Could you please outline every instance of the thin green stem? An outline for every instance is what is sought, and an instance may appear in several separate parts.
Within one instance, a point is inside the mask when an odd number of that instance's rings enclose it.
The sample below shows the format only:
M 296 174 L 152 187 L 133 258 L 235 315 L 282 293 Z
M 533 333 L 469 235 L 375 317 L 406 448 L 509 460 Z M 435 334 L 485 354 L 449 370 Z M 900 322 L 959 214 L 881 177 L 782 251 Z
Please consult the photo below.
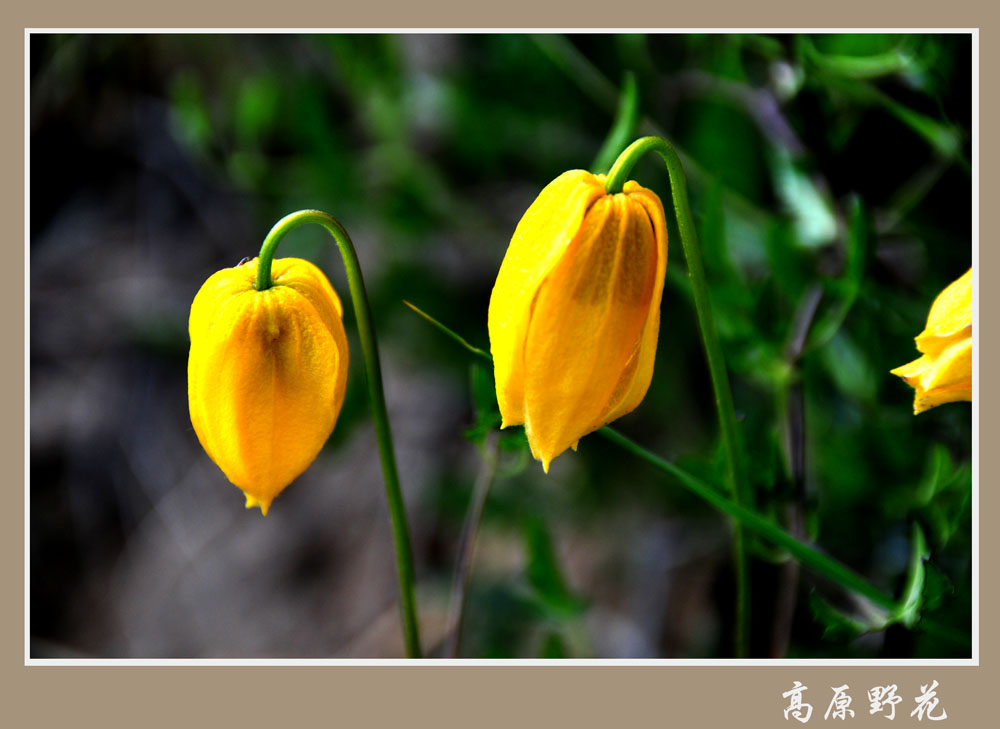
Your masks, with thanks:
M 338 221 L 326 213 L 315 210 L 302 210 L 288 215 L 278 221 L 265 238 L 260 252 L 255 289 L 264 291 L 271 286 L 271 264 L 277 247 L 284 235 L 298 226 L 310 223 L 320 225 L 330 233 L 338 245 L 344 264 L 357 323 L 366 370 L 369 400 L 371 404 L 373 423 L 378 445 L 395 545 L 395 553 L 400 593 L 403 633 L 407 656 L 413 658 L 421 658 L 421 652 L 415 600 L 413 559 L 404 504 L 401 491 L 384 396 L 380 363 L 369 303 L 355 249 L 347 232 Z
M 598 431 L 604 437 L 660 470 L 673 476 L 686 488 L 738 522 L 774 544 L 783 548 L 802 564 L 821 575 L 885 608 L 895 609 L 898 603 L 894 598 L 871 585 L 852 570 L 792 536 L 770 521 L 727 497 L 707 484 L 668 461 L 648 451 L 610 427 L 606 426 Z
M 436 319 L 405 299 L 403 303 L 414 312 L 438 329 L 447 336 L 455 341 L 467 350 L 492 362 L 492 357 L 488 352 L 472 345 L 462 337 L 444 325 Z
M 605 188 L 609 194 L 620 193 L 633 166 L 646 152 L 655 151 L 663 158 L 669 173 L 674 208 L 693 292 L 697 315 L 714 391 L 727 467 L 727 482 L 737 505 L 749 502 L 738 437 L 735 412 L 725 363 L 712 311 L 701 249 L 690 206 L 685 174 L 679 157 L 670 143 L 659 137 L 643 137 L 631 144 L 618 158 L 607 177 Z M 733 545 L 737 587 L 736 631 L 735 638 L 737 657 L 747 657 L 749 650 L 750 599 L 749 566 L 744 534 L 739 524 L 734 523 Z

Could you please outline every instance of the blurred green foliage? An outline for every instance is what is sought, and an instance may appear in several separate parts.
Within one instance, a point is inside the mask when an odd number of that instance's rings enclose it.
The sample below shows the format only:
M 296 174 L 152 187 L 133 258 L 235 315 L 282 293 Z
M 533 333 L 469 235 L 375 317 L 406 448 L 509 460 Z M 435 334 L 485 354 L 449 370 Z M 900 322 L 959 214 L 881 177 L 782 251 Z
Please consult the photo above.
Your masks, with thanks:
M 789 529 L 796 514 L 805 537 L 897 597 L 914 588 L 905 628 L 805 573 L 793 584 L 782 579 L 783 555 L 755 544 L 752 654 L 768 655 L 777 597 L 791 590 L 796 602 L 787 652 L 790 657 L 966 657 L 971 626 L 971 410 L 967 404 L 949 404 L 914 418 L 911 390 L 888 370 L 915 358 L 914 340 L 937 293 L 972 263 L 971 40 L 967 34 L 442 36 L 356 35 L 52 37 L 38 56 L 69 48 L 86 60 L 100 49 L 109 68 L 143 55 L 151 93 L 165 96 L 176 140 L 209 179 L 240 192 L 251 229 L 263 233 L 288 211 L 316 206 L 340 218 L 358 244 L 385 358 L 441 373 L 468 404 L 454 438 L 474 450 L 499 423 L 489 370 L 401 305 L 405 298 L 487 351 L 486 313 L 492 282 L 516 222 L 539 189 L 566 169 L 606 165 L 635 135 L 665 135 L 683 153 L 757 508 Z M 517 428 L 500 439 L 501 465 L 484 514 L 483 535 L 515 540 L 523 560 L 515 570 L 473 573 L 463 656 L 580 656 L 594 649 L 586 621 L 602 598 L 595 587 L 566 577 L 566 545 L 628 507 L 690 524 L 723 521 L 703 504 L 600 439 L 589 438 L 555 462 L 548 478 L 527 455 L 523 434 Z M 633 439 L 714 483 L 723 481 L 713 401 L 670 204 L 670 253 L 654 382 L 640 408 L 617 425 Z M 724 558 L 698 609 L 717 616 L 719 628 L 683 644 L 669 643 L 666 609 L 648 620 L 653 654 L 726 656 L 731 649 L 732 577 Z M 472 488 L 453 468 L 417 506 L 436 517 L 448 545 L 455 544 Z M 281 254 L 317 260 L 344 293 L 342 272 L 321 231 L 304 231 L 285 242 Z M 360 357 L 353 359 L 347 404 L 330 446 L 335 449 L 366 417 Z M 669 203 L 670 189 L 663 165 L 651 157 L 638 165 L 633 176 Z M 418 549 L 419 571 L 447 576 L 455 556 L 446 548 L 436 559 Z M 922 633 L 919 619 L 925 610 L 953 634 Z M 244 241 L 222 265 L 256 253 L 253 241 Z M 881 640 L 856 639 L 883 630 Z

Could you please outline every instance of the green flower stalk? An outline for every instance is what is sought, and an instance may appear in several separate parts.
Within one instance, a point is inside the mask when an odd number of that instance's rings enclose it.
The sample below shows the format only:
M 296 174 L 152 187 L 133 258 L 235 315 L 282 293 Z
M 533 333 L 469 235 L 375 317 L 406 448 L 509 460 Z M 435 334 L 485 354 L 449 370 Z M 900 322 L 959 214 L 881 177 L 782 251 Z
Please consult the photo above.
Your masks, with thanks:
M 727 467 L 727 483 L 735 504 L 743 505 L 749 502 L 734 408 L 725 362 L 712 311 L 702 253 L 689 201 L 685 174 L 679 157 L 671 144 L 661 137 L 644 137 L 634 142 L 623 151 L 608 174 L 604 189 L 610 194 L 622 190 L 633 167 L 644 154 L 651 151 L 658 153 L 666 164 L 671 184 L 673 204 L 684 252 L 715 397 Z M 750 596 L 748 566 L 743 529 L 739 522 L 734 522 L 734 538 L 733 545 L 737 579 L 736 647 L 738 657 L 748 656 Z
M 309 466 L 330 434 L 344 399 L 348 356 L 340 301 L 319 269 L 299 259 L 273 259 L 277 248 L 286 233 L 303 224 L 318 224 L 329 232 L 338 245 L 345 267 L 367 375 L 367 387 L 383 474 L 395 546 L 405 647 L 408 657 L 421 657 L 414 587 L 414 570 L 409 534 L 383 391 L 379 355 L 367 296 L 355 249 L 344 227 L 327 213 L 305 209 L 283 217 L 267 234 L 257 260 L 215 274 L 203 287 L 192 306 L 189 369 L 189 399 L 194 427 L 207 452 L 247 497 L 247 507 L 259 506 L 265 515 L 274 497 Z

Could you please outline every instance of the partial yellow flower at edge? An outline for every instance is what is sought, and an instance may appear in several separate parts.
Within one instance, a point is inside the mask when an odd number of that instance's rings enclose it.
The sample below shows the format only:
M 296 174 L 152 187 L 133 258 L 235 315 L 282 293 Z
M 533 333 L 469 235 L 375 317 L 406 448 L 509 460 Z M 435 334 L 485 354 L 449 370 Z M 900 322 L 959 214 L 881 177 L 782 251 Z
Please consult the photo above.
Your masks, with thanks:
M 191 308 L 189 323 L 188 397 L 192 424 L 204 449 L 230 481 L 245 492 L 247 509 L 258 505 L 265 516 L 274 498 L 311 464 L 332 432 L 344 400 L 349 357 L 341 301 L 322 272 L 314 265 L 302 259 L 286 258 L 272 261 L 272 287 L 260 292 L 254 288 L 258 259 L 214 273 L 197 293 Z
M 610 195 L 604 191 L 605 176 L 573 169 L 546 186 L 518 223 L 502 265 L 490 300 L 488 323 L 502 427 L 524 424 L 532 453 L 547 472 L 551 461 L 567 449 L 575 447 L 581 437 L 632 411 L 643 400 L 652 376 L 659 324 L 659 311 L 667 258 L 667 234 L 663 206 L 656 194 L 629 180 L 621 193 Z
M 952 283 L 939 294 L 932 305 L 924 331 L 916 337 L 917 348 L 923 355 L 919 359 L 892 370 L 892 374 L 899 376 L 915 389 L 914 414 L 920 413 L 947 402 L 972 401 L 972 269 Z

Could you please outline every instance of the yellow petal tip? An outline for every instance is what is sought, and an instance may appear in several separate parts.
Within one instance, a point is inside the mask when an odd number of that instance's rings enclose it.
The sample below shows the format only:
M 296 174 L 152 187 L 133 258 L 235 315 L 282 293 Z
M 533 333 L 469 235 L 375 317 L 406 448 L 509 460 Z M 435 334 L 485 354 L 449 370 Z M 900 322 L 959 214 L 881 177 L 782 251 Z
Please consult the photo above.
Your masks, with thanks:
M 972 401 L 972 280 L 971 270 L 951 284 L 937 296 L 931 308 L 924 331 L 916 337 L 917 349 L 923 354 L 917 360 L 890 370 L 892 374 L 900 377 L 915 390 L 913 409 L 914 416 L 948 402 Z
M 263 516 L 267 515 L 269 508 L 271 504 L 271 500 L 265 500 L 259 499 L 246 492 L 246 497 L 245 508 L 249 510 L 256 507 L 259 507 Z

